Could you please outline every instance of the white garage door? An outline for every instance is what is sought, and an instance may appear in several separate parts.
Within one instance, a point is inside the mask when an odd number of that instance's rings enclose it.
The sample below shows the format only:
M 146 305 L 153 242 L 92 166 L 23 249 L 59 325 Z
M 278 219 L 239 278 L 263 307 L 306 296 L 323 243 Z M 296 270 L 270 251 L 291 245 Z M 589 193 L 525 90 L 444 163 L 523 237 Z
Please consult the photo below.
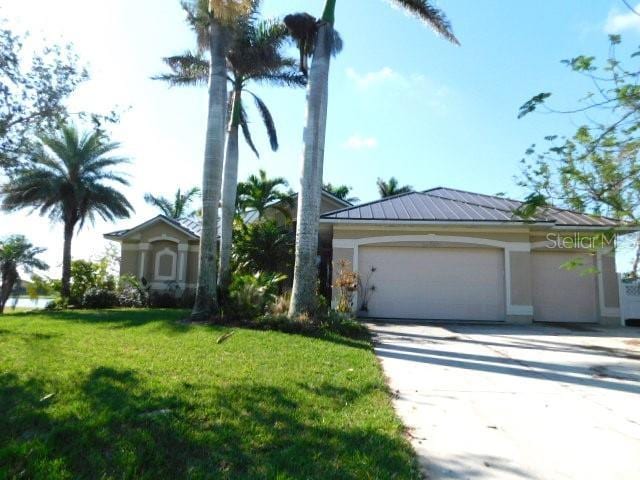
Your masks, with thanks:
M 584 267 L 568 270 L 560 267 L 565 263 L 578 257 L 575 253 L 555 252 L 532 252 L 533 299 L 534 315 L 534 320 L 542 322 L 563 322 L 592 323 L 597 321 L 597 297 L 596 276 L 592 274 L 582 275 L 580 273 Z M 585 267 L 595 264 L 592 256 L 582 256 Z
M 479 248 L 376 247 L 360 247 L 359 252 L 359 270 L 365 279 L 373 266 L 376 270 L 371 277 L 370 284 L 375 286 L 368 304 L 368 313 L 370 317 L 386 318 L 465 320 L 504 320 L 505 313 L 504 276 L 504 256 L 502 250 Z

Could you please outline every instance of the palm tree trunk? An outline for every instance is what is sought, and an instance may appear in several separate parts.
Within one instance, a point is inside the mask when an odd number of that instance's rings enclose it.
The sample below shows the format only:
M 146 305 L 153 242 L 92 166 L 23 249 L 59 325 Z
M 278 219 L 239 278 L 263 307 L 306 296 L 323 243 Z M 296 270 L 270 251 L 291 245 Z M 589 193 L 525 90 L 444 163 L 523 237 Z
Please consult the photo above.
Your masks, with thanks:
M 18 275 L 14 265 L 7 263 L 2 266 L 1 273 L 1 280 L 2 282 L 0 290 L 0 315 L 4 312 L 5 305 L 9 298 L 14 287 L 16 279 L 18 278 Z
M 199 321 L 206 320 L 218 312 L 216 288 L 217 252 L 216 253 L 218 211 L 223 163 L 226 108 L 226 87 L 227 77 L 223 31 L 222 26 L 213 18 L 210 25 L 210 64 L 208 113 L 203 172 L 202 203 L 202 230 L 200 238 L 199 270 L 195 301 L 190 320 Z
M 333 28 L 332 24 L 325 20 L 327 12 L 325 8 L 325 14 L 319 28 L 316 45 L 310 70 L 307 94 L 307 119 L 303 137 L 304 147 L 302 175 L 298 200 L 295 262 L 292 295 L 289 311 L 289 317 L 296 317 L 305 313 L 310 314 L 314 313 L 316 296 L 318 236 L 321 193 L 323 173 L 324 149 L 327 116 L 328 86 L 331 52 L 330 40 Z M 328 0 L 327 5 L 335 6 L 335 0 Z
M 220 265 L 218 285 L 223 292 L 228 288 L 230 281 L 230 262 L 232 246 L 232 235 L 236 204 L 238 170 L 239 148 L 238 142 L 241 101 L 241 90 L 235 89 L 233 95 L 233 101 L 232 110 L 227 137 L 224 165 L 221 208 Z
M 62 267 L 61 290 L 61 298 L 68 300 L 70 297 L 71 262 L 71 247 L 74 229 L 75 227 L 75 222 L 68 220 L 64 221 L 64 233 L 63 254 Z

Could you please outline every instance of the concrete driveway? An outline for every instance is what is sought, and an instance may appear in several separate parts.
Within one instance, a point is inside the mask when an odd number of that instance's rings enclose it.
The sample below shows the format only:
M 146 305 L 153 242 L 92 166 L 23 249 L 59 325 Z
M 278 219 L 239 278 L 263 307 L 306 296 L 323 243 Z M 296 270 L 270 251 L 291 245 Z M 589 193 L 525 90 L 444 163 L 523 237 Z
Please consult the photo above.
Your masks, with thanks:
M 640 329 L 565 328 L 552 326 L 427 325 L 378 323 L 368 325 L 375 334 L 376 350 L 394 393 L 396 409 L 406 426 L 427 479 L 443 479 L 640 480 Z

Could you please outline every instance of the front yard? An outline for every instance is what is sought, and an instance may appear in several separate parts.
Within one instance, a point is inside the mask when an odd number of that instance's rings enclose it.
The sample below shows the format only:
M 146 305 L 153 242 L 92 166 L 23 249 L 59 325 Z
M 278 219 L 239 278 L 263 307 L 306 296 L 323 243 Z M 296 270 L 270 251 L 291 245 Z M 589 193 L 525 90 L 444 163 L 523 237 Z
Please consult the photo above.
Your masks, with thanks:
M 279 478 L 346 478 L 350 479 L 419 478 L 413 453 L 394 414 L 380 369 L 368 342 L 334 336 L 318 338 L 241 329 L 219 344 L 217 340 L 230 328 L 183 325 L 177 322 L 186 312 L 161 310 L 115 311 L 98 312 L 18 313 L 0 316 L 0 478 L 151 478 Z

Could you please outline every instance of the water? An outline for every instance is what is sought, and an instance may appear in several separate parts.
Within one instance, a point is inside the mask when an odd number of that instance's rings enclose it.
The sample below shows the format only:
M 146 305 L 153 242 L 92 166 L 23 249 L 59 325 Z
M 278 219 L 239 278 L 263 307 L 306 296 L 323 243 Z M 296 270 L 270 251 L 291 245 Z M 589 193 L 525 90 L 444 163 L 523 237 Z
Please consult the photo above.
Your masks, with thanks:
M 32 300 L 27 297 L 19 297 L 16 306 L 19 308 L 36 309 L 40 309 L 44 308 L 51 299 L 47 297 L 41 297 L 36 301 Z M 14 306 L 15 298 L 10 298 L 7 302 L 5 309 L 10 311 Z

